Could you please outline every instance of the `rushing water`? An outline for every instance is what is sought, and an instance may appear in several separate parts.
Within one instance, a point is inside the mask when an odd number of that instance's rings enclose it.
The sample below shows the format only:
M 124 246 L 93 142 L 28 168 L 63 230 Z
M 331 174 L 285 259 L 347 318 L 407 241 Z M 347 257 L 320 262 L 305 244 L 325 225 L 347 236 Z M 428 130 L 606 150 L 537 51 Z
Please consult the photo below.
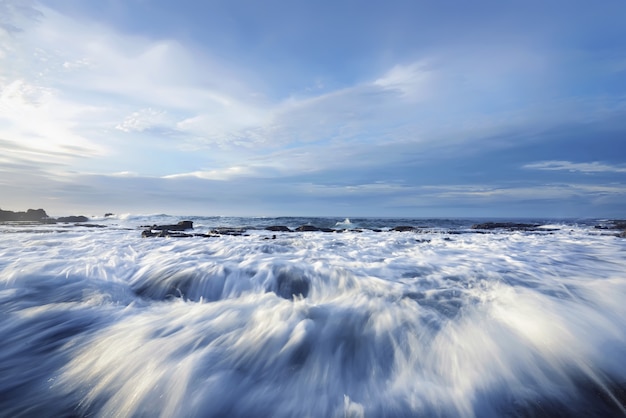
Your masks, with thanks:
M 0 225 L 0 416 L 329 417 L 433 417 L 626 416 L 626 240 L 593 228 L 593 222 L 557 222 L 540 230 L 472 232 L 469 220 L 282 218 L 193 218 L 197 232 L 205 233 L 218 226 L 254 226 L 241 236 L 142 239 L 140 225 L 177 222 L 180 218 L 162 216 L 126 216 L 92 220 L 104 228 L 56 225 Z M 264 225 L 306 225 L 346 229 L 344 233 L 264 231 Z M 391 232 L 394 225 L 423 226 L 418 232 Z

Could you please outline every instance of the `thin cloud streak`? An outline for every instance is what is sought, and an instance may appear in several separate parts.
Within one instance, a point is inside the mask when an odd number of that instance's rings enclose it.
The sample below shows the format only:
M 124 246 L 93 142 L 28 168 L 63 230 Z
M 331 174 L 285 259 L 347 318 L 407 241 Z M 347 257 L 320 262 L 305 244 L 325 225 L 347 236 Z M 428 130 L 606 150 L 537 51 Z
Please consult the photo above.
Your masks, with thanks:
M 567 161 L 543 161 L 524 165 L 522 168 L 536 170 L 559 171 L 565 171 L 587 173 L 626 173 L 626 166 L 618 166 L 606 164 L 599 162 L 579 163 L 575 163 Z

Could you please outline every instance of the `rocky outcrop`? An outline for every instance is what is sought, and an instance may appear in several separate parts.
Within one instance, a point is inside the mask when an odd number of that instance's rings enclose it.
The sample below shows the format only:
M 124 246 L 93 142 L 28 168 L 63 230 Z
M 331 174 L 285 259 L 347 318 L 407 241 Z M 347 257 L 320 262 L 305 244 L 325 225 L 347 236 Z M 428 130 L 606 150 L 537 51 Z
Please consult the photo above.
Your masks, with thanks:
M 142 238 L 153 237 L 191 237 L 195 235 L 191 234 L 186 234 L 179 231 L 185 231 L 193 228 L 193 221 L 184 220 L 186 221 L 181 221 L 176 224 L 166 225 L 156 225 L 144 227 L 146 228 L 142 233 Z
M 185 221 L 181 221 L 174 225 L 154 225 L 150 228 L 153 230 L 180 231 L 185 231 L 183 230 L 193 229 L 193 223 L 192 221 L 184 220 Z
M 58 222 L 63 223 L 80 223 L 80 226 L 91 226 L 83 223 L 90 221 L 88 217 L 82 215 L 78 216 L 76 215 L 56 218 L 52 218 L 48 216 L 44 209 L 29 209 L 25 212 L 17 212 L 2 210 L 0 208 L 0 222 L 26 222 L 49 223 L 54 223 Z
M 264 229 L 266 230 L 276 232 L 292 232 L 292 231 L 289 227 L 281 225 L 275 225 L 273 226 L 269 226 Z
M 0 221 L 6 222 L 13 221 L 41 222 L 48 222 L 53 221 L 46 213 L 44 209 L 29 209 L 25 212 L 17 212 L 2 210 L 0 208 Z

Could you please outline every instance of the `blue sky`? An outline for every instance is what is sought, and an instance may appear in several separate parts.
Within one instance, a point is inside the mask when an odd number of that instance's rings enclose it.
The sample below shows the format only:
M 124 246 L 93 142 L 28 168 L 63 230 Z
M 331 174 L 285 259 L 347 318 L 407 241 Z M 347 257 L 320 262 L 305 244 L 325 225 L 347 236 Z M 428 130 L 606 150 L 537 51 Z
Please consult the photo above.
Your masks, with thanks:
M 624 1 L 473 1 L 242 1 L 58 0 L 42 1 L 0 0 L 0 208 L 16 210 L 43 207 L 51 214 L 152 213 L 223 215 L 452 216 L 626 217 L 626 7 Z

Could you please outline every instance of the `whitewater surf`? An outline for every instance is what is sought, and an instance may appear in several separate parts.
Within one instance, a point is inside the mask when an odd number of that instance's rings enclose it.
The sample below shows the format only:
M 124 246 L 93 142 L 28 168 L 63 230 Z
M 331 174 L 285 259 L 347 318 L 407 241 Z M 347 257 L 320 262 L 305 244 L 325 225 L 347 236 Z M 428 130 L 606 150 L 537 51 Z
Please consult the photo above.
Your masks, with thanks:
M 181 220 L 167 215 L 127 216 L 93 219 L 101 228 L 68 225 L 0 224 L 0 416 L 327 417 L 444 417 L 625 416 L 626 409 L 626 240 L 593 227 L 593 222 L 546 221 L 531 230 L 472 231 L 467 220 L 403 220 L 336 218 L 193 218 L 195 231 L 208 237 L 141 239 L 142 226 Z M 263 229 L 269 225 L 343 227 L 343 232 L 276 232 Z M 245 234 L 212 236 L 209 231 L 218 226 L 243 228 Z M 399 224 L 415 226 L 403 233 L 392 228 Z

